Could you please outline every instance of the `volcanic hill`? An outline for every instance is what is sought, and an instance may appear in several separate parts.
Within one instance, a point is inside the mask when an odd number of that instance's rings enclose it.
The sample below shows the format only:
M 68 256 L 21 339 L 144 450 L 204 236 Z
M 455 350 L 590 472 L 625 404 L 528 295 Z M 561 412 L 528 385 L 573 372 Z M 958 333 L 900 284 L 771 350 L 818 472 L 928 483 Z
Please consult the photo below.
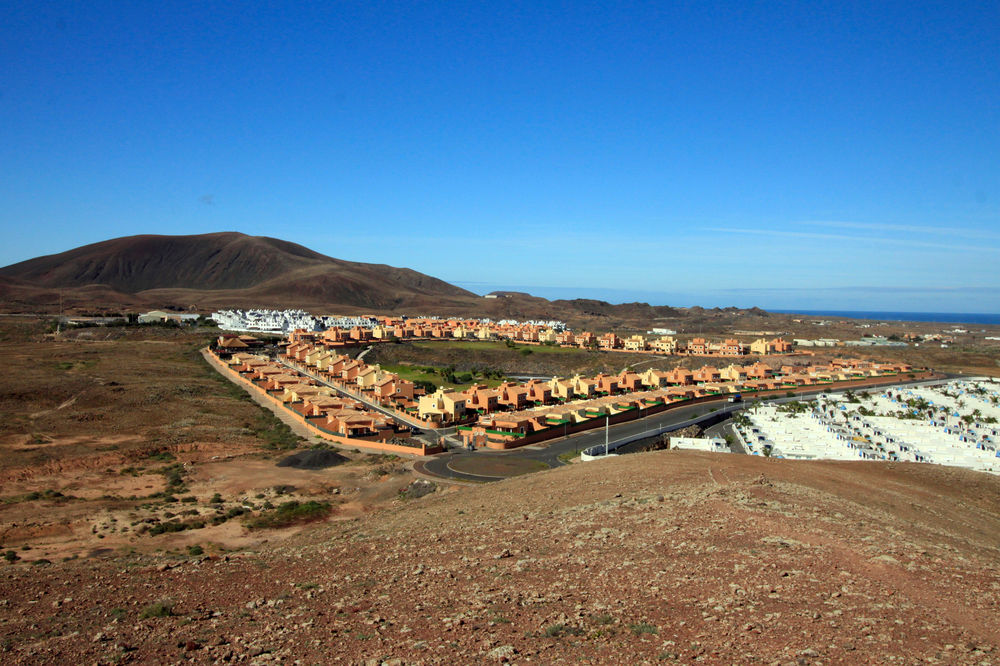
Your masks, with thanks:
M 204 312 L 227 307 L 301 308 L 318 313 L 388 312 L 525 319 L 560 319 L 579 329 L 645 331 L 649 325 L 687 326 L 701 333 L 721 329 L 738 318 L 748 327 L 770 328 L 775 316 L 760 310 L 681 308 L 636 303 L 613 304 L 593 299 L 549 300 L 521 292 L 495 292 L 498 298 L 488 299 L 412 269 L 339 260 L 287 241 L 232 232 L 185 236 L 141 235 L 108 240 L 0 268 L 0 311 L 14 313 L 120 312 L 156 308 L 169 308 Z
M 109 240 L 0 268 L 0 292 L 6 300 L 35 301 L 61 295 L 71 301 L 105 301 L 127 306 L 175 304 L 183 306 L 194 304 L 201 308 L 256 305 L 282 307 L 350 306 L 388 311 L 400 307 L 432 307 L 438 305 L 464 305 L 479 299 L 475 294 L 410 269 L 338 260 L 287 241 L 232 232 L 182 236 L 140 235 Z

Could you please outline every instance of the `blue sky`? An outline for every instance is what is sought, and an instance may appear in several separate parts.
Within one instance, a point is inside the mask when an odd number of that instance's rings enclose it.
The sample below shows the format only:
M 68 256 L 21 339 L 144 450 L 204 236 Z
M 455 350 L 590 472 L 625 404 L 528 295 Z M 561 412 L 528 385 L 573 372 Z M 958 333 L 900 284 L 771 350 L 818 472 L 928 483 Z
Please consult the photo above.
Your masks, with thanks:
M 181 234 L 233 230 L 288 239 L 338 258 L 407 266 L 482 292 L 505 286 L 548 296 L 581 296 L 687 305 L 1000 312 L 1000 5 L 994 2 L 672 3 L 223 3 L 173 2 L 4 3 L 0 9 L 0 196 L 0 266 L 114 237 L 143 233 Z

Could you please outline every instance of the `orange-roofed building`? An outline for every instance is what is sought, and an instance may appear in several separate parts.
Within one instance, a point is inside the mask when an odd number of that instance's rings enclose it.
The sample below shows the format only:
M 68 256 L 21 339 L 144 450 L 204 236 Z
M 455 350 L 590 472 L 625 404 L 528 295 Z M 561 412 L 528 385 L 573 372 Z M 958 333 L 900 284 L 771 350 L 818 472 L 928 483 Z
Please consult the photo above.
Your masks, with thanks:
M 615 333 L 611 332 L 603 335 L 598 338 L 598 344 L 601 349 L 610 350 L 621 348 L 622 344 L 621 340 Z
M 507 382 L 503 382 L 498 389 L 499 396 L 498 401 L 500 405 L 514 411 L 521 411 L 526 405 L 528 400 L 529 390 L 527 387 Z
M 629 391 L 635 391 L 639 390 L 643 387 L 641 375 L 633 371 L 628 370 L 624 370 L 617 376 L 617 383 L 622 390 Z
M 744 345 L 738 339 L 725 339 L 718 347 L 718 351 L 721 355 L 730 356 L 739 356 L 745 353 Z
M 672 385 L 683 386 L 693 385 L 695 382 L 694 374 L 690 369 L 679 367 L 668 372 L 668 383 Z
M 619 386 L 617 377 L 601 373 L 594 377 L 596 384 L 596 392 L 603 394 L 614 394 L 619 392 Z
M 703 338 L 695 338 L 688 342 L 686 347 L 689 354 L 698 355 L 704 355 L 708 354 L 709 350 L 708 342 Z
M 491 413 L 497 411 L 499 404 L 499 392 L 493 389 L 489 389 L 484 385 L 474 385 L 462 392 L 466 396 L 465 409 L 480 411 L 486 413 Z
M 560 345 L 571 345 L 575 344 L 576 340 L 574 334 L 570 331 L 563 331 L 556 334 L 556 343 Z
M 537 379 L 531 379 L 524 385 L 527 390 L 527 400 L 534 403 L 548 404 L 553 401 L 552 395 L 552 390 L 550 385 Z
M 720 372 L 717 368 L 710 366 L 704 366 L 694 371 L 694 380 L 699 383 L 704 383 L 717 382 L 721 380 Z

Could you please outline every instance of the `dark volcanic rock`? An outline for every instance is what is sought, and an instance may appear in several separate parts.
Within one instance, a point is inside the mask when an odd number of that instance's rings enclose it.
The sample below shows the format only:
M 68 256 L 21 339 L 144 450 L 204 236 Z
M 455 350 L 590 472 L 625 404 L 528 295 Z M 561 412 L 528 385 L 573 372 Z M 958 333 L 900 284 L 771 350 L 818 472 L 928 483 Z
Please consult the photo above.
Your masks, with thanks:
M 333 451 L 327 450 L 308 450 L 293 454 L 283 459 L 276 464 L 280 467 L 291 467 L 299 469 L 303 469 L 314 470 L 327 468 L 339 465 L 347 461 L 347 458 Z

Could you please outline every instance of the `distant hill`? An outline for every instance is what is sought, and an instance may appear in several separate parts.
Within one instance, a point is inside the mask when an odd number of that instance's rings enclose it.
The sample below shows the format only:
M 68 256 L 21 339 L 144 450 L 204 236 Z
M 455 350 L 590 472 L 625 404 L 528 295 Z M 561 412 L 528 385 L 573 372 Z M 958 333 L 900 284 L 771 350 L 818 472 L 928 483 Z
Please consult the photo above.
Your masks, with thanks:
M 390 310 L 405 306 L 466 305 L 478 301 L 477 295 L 427 275 L 409 269 L 335 259 L 287 241 L 232 232 L 179 236 L 146 235 L 118 238 L 0 268 L 0 292 L 6 300 L 59 298 L 59 292 L 70 301 L 106 301 L 123 305 L 162 304 L 195 305 L 207 307 L 259 305 L 281 307 L 349 306 Z
M 492 292 L 500 298 L 486 298 L 412 269 L 335 259 L 289 241 L 231 232 L 184 236 L 142 235 L 112 239 L 0 268 L 0 310 L 10 312 L 66 312 L 113 311 L 165 308 L 205 311 L 225 307 L 301 308 L 317 312 L 388 312 L 528 319 L 562 319 L 575 328 L 600 330 L 641 329 L 657 323 L 686 321 L 700 332 L 710 332 L 727 321 L 745 314 L 766 318 L 767 314 L 759 310 L 677 308 L 639 303 L 614 304 L 593 299 L 549 300 L 521 292 Z

